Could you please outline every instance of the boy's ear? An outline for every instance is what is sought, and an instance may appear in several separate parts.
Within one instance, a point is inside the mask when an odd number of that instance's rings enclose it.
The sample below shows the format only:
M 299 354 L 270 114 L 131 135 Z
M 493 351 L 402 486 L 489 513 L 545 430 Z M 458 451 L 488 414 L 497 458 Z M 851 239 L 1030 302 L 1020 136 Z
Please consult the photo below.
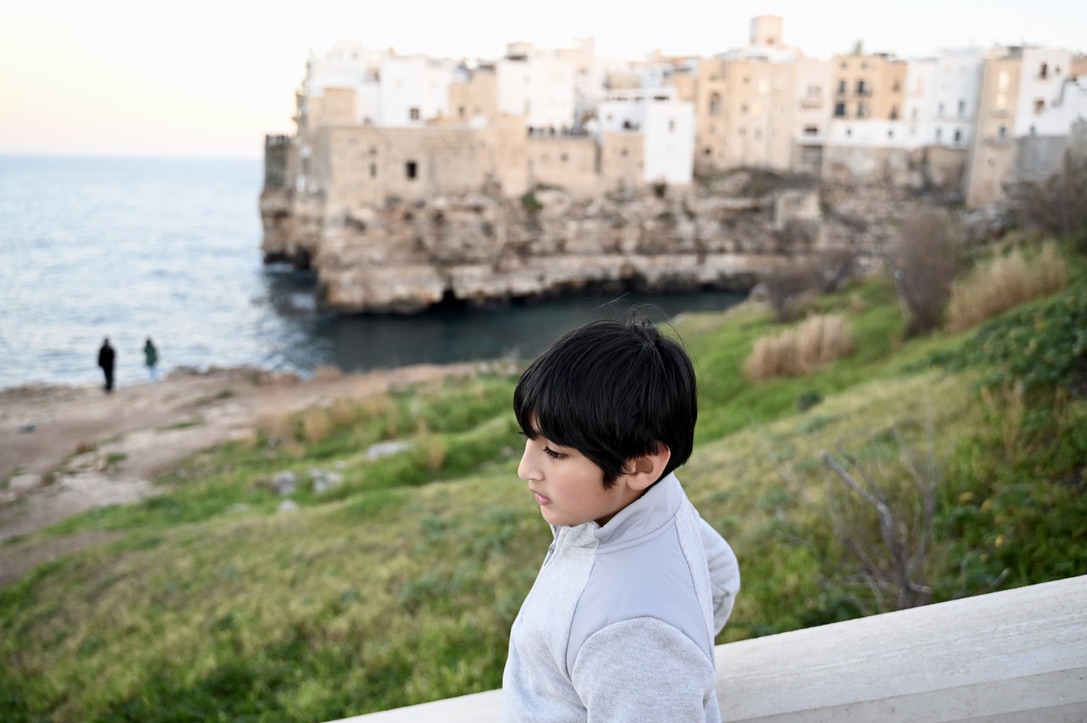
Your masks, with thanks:
M 649 454 L 629 459 L 625 466 L 627 470 L 624 474 L 629 487 L 635 490 L 645 490 L 660 478 L 671 457 L 671 451 L 665 444 L 659 444 L 656 452 Z

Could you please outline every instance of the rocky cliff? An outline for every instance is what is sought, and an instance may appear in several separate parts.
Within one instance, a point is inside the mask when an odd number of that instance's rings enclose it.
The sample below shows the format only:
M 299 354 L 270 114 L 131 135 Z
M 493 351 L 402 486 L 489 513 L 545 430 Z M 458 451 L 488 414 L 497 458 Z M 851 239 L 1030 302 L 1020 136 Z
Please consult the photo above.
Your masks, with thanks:
M 381 206 L 356 207 L 335 215 L 326 213 L 319 194 L 307 194 L 283 188 L 266 188 L 261 200 L 265 258 L 314 267 L 319 283 L 319 305 L 328 309 L 355 312 L 412 313 L 442 302 L 488 303 L 566 293 L 591 286 L 619 290 L 751 289 L 760 277 L 782 264 L 813 263 L 844 255 L 870 261 L 879 259 L 888 229 L 862 219 L 877 213 L 870 208 L 827 212 L 825 190 L 744 172 L 682 190 L 658 187 L 588 198 L 553 189 L 537 189 L 517 199 L 479 193 L 405 202 L 390 196 Z M 842 195 L 840 207 L 846 210 L 855 197 Z M 894 199 L 882 199 L 884 207 L 894 206 Z

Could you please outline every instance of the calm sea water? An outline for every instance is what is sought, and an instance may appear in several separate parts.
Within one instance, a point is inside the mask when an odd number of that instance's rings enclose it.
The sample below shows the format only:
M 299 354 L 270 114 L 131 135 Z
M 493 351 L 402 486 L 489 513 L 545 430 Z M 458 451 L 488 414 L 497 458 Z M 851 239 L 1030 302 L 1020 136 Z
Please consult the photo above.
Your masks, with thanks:
M 118 351 L 117 378 L 120 385 L 146 382 L 141 350 L 146 337 L 153 338 L 160 351 L 161 370 L 249 365 L 304 374 L 325 363 L 349 370 L 365 370 L 425 362 L 446 363 L 513 356 L 527 358 L 539 353 L 556 334 L 593 318 L 617 315 L 634 303 L 653 303 L 668 317 L 689 310 L 721 310 L 739 301 L 738 295 L 714 292 L 613 299 L 589 296 L 493 309 L 444 309 L 409 317 L 331 315 L 315 310 L 311 275 L 261 264 L 258 200 L 263 174 L 260 161 L 32 157 L 0 156 L 0 388 L 35 382 L 81 385 L 101 382 L 95 355 L 105 335 Z

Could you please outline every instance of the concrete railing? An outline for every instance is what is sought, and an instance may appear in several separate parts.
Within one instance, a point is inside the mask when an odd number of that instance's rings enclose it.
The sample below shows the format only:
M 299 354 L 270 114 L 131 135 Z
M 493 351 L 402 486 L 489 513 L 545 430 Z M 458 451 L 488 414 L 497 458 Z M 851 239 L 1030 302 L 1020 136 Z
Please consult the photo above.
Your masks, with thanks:
M 812 721 L 864 723 L 888 721 L 1087 722 L 1087 580 L 1084 576 L 719 646 L 715 649 L 718 673 L 717 689 L 724 721 Z M 486 723 L 500 721 L 500 689 L 342 720 L 353 723 Z

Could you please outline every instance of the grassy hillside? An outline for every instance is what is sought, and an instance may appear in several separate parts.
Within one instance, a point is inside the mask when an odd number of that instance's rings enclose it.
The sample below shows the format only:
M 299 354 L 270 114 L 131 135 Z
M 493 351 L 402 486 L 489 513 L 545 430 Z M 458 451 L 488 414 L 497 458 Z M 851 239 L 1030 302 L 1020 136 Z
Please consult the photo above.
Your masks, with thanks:
M 516 369 L 403 390 L 356 405 L 344 403 L 267 423 L 259 436 L 198 455 L 159 482 L 163 494 L 140 505 L 98 510 L 40 534 L 60 537 L 94 530 L 115 532 L 111 541 L 48 564 L 0 595 L 0 712 L 4 721 L 319 721 L 499 687 L 509 627 L 547 549 L 550 533 L 515 472 L 521 444 L 509 406 Z M 879 278 L 816 301 L 814 310 L 846 317 L 856 352 L 805 376 L 753 383 L 740 370 L 757 339 L 782 329 L 765 309 L 747 305 L 726 314 L 692 314 L 675 323 L 701 374 L 701 411 L 694 456 L 679 475 L 702 514 L 731 541 L 740 559 L 744 586 L 722 643 L 933 601 L 1087 573 L 1087 277 L 1078 272 L 1066 289 L 961 332 L 907 340 L 894 289 Z M 834 462 L 889 510 L 891 539 L 881 529 L 875 508 L 831 470 Z M 284 504 L 285 471 L 295 471 L 294 506 Z M 392 441 L 407 442 L 405 450 L 373 445 Z

